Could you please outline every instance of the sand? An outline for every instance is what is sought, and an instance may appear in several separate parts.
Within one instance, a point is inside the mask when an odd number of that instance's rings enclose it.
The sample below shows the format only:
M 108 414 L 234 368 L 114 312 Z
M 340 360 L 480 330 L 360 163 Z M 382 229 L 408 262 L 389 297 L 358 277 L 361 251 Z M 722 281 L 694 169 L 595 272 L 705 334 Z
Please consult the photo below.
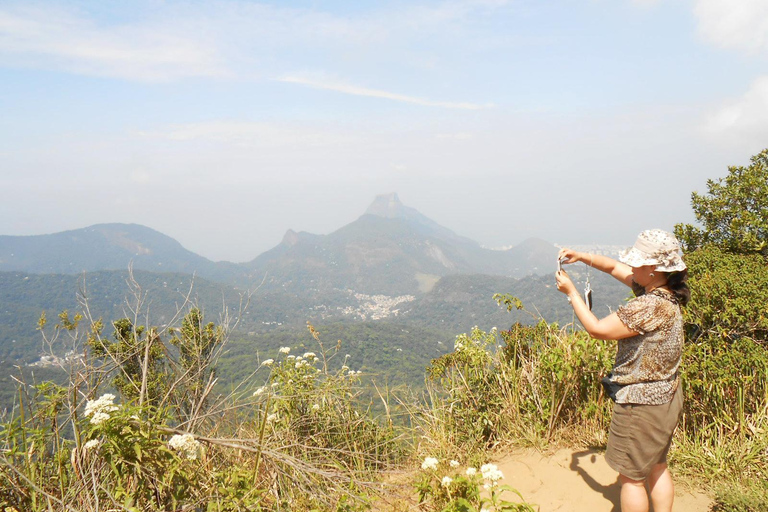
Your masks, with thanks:
M 534 450 L 516 451 L 495 462 L 506 478 L 500 483 L 509 485 L 521 492 L 524 498 L 531 504 L 538 505 L 541 512 L 620 512 L 619 489 L 617 473 L 607 465 L 602 453 L 590 450 L 578 451 L 562 449 L 552 454 L 544 455 Z M 674 508 L 674 512 L 696 512 L 709 511 L 712 501 L 702 493 L 677 484 Z

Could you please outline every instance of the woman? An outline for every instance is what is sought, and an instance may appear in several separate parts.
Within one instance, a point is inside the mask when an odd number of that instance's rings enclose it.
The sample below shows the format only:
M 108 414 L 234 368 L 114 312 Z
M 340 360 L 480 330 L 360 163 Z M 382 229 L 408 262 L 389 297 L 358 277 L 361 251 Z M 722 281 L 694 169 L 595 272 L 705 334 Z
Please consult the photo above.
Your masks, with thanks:
M 615 402 L 606 455 L 607 463 L 620 474 L 622 512 L 648 512 L 649 506 L 646 481 L 655 512 L 671 512 L 674 496 L 674 486 L 666 464 L 666 459 L 673 433 L 681 415 L 683 399 L 678 371 L 684 342 L 683 321 L 680 306 L 686 305 L 691 295 L 686 283 L 687 271 L 679 253 L 679 243 L 672 234 L 661 230 L 650 230 L 640 233 L 633 247 L 622 253 L 618 261 L 604 256 L 562 249 L 558 258 L 565 263 L 582 262 L 610 275 L 633 289 L 636 297 L 607 317 L 598 320 L 586 304 L 565 271 L 558 271 L 556 277 L 558 290 L 567 295 L 576 315 L 588 333 L 596 339 L 618 339 L 618 349 L 612 373 L 603 381 Z

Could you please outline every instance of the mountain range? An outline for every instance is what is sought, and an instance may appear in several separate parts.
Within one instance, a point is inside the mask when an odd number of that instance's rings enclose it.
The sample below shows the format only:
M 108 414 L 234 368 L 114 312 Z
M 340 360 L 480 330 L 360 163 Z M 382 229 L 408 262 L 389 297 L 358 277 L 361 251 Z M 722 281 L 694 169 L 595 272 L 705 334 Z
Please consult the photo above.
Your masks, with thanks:
M 349 224 L 325 236 L 288 230 L 279 245 L 246 263 L 213 262 L 186 249 L 174 239 L 147 227 L 134 224 L 100 224 L 81 229 L 47 235 L 25 236 L 0 236 L 0 271 L 19 271 L 40 274 L 74 274 L 106 270 L 125 270 L 130 264 L 136 270 L 195 274 L 210 280 L 247 288 L 260 283 L 266 287 L 300 292 L 309 289 L 349 289 L 368 294 L 424 294 L 442 276 L 461 274 L 483 274 L 520 277 L 538 272 L 542 262 L 553 262 L 558 251 L 553 245 L 542 240 L 530 239 L 511 249 L 502 251 L 485 249 L 471 239 L 460 236 L 401 203 L 397 194 L 379 195 L 363 215 Z

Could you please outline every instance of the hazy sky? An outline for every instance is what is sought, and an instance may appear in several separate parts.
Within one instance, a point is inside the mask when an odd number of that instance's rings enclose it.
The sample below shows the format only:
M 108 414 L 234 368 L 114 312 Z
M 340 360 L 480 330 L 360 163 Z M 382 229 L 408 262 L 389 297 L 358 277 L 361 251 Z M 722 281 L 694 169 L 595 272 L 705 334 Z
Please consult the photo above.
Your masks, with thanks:
M 638 231 L 692 220 L 690 192 L 705 191 L 706 179 L 725 176 L 728 165 L 742 165 L 768 145 L 768 0 L 640 0 L 272 1 L 185 1 L 165 0 L 37 2 L 0 1 L 0 235 L 46 234 L 106 222 L 141 223 L 177 239 L 187 248 L 214 260 L 246 261 L 279 243 L 286 229 L 327 234 L 359 217 L 378 193 L 397 192 L 403 202 L 450 229 L 490 246 L 510 245 L 534 235 L 556 243 L 631 243 Z

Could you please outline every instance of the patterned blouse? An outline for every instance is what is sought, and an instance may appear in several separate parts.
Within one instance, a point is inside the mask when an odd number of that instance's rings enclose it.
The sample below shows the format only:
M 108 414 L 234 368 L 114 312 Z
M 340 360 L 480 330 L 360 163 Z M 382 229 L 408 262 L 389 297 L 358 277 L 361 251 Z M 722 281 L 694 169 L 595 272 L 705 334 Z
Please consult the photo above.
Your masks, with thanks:
M 671 401 L 679 383 L 678 369 L 683 349 L 684 337 L 682 312 L 672 292 L 657 288 L 632 300 L 618 309 L 617 314 L 620 320 L 630 329 L 640 334 L 619 341 L 615 363 L 612 371 L 611 380 L 624 386 L 617 393 L 616 403 L 633 404 L 660 405 Z

